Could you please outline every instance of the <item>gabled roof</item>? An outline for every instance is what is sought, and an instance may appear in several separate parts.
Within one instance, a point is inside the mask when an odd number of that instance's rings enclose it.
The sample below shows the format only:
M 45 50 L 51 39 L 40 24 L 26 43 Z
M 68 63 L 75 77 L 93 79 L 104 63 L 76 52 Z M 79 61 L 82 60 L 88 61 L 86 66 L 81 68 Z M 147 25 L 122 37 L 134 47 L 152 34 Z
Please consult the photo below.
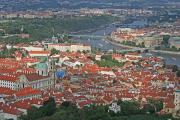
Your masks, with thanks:
M 31 106 L 30 102 L 22 100 L 23 101 L 19 101 L 11 104 L 11 106 L 18 108 L 25 109 L 26 109 L 26 110 L 31 108 Z
M 18 79 L 18 78 L 5 75 L 0 75 L 0 80 L 8 81 L 12 82 L 16 82 Z
M 0 87 L 0 94 L 9 95 L 11 95 L 15 93 L 15 91 L 10 89 L 11 88 Z
M 4 113 L 6 113 L 14 115 L 22 115 L 23 112 L 22 112 L 16 108 L 6 104 L 0 104 L 0 109 L 2 109 Z
M 24 96 L 33 95 L 41 94 L 41 91 L 36 89 L 34 89 L 30 87 L 25 87 L 27 88 L 24 88 L 17 92 L 15 94 L 16 97 L 20 97 Z
M 33 74 L 27 74 L 25 75 L 29 82 L 43 79 L 48 78 L 50 77 L 48 76 L 41 76 L 36 73 L 31 73 Z

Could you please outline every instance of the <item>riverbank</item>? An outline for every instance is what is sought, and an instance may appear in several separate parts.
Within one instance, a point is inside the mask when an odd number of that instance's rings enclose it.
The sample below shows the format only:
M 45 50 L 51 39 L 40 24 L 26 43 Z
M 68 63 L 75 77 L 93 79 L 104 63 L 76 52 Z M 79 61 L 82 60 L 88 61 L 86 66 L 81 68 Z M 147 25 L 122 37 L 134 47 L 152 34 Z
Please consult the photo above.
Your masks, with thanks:
M 146 48 L 142 48 L 131 46 L 126 45 L 119 43 L 118 43 L 115 41 L 111 39 L 111 40 L 107 38 L 108 39 L 104 39 L 106 40 L 112 44 L 115 45 L 129 49 L 142 49 L 142 50 L 146 49 Z M 159 50 L 155 50 L 147 48 L 147 49 L 151 52 L 159 53 L 168 54 L 176 55 L 180 55 L 180 52 L 167 51 Z

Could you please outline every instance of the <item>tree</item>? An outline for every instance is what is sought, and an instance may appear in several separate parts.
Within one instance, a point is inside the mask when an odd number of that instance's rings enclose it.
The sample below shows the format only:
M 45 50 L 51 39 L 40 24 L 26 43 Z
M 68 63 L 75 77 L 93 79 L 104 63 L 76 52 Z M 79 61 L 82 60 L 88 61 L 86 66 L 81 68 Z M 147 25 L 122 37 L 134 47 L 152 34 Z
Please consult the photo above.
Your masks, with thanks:
M 144 48 L 145 47 L 145 43 L 143 42 L 142 41 L 141 47 Z
M 29 108 L 27 111 L 27 115 L 23 115 L 19 118 L 22 120 L 33 120 L 47 116 L 50 116 L 54 114 L 56 110 L 56 104 L 54 98 L 49 98 L 49 100 L 44 102 L 43 106 L 39 108 L 32 106 L 30 110 Z
M 4 36 L 5 34 L 5 32 L 4 31 L 0 31 L 0 36 Z
M 152 113 L 150 114 L 155 113 L 155 109 L 154 106 L 153 106 L 150 104 L 145 104 L 143 107 L 142 112 L 145 113 Z
M 160 100 L 149 99 L 148 101 L 148 105 L 149 104 L 153 107 L 154 107 L 155 112 L 158 112 L 162 110 L 163 108 L 163 102 L 164 101 Z
M 174 65 L 172 69 L 172 72 L 177 72 L 178 70 L 178 66 L 176 65 Z
M 135 101 L 120 101 L 119 99 L 118 103 L 121 107 L 122 108 L 123 106 L 123 112 L 115 114 L 108 112 L 108 105 L 105 106 L 101 105 L 100 106 L 92 105 L 88 107 L 85 107 L 81 109 L 78 109 L 76 105 L 71 103 L 72 102 L 63 102 L 60 106 L 52 116 L 46 116 L 39 119 L 37 120 L 163 120 L 172 118 L 172 115 L 166 115 L 158 116 L 154 114 L 147 114 L 143 112 L 139 109 L 139 103 Z M 149 104 L 147 104 L 149 108 L 147 109 L 146 110 L 154 112 L 155 110 L 153 106 Z
M 70 52 L 70 50 L 66 50 L 66 52 Z
M 159 46 L 155 47 L 155 50 L 160 50 L 161 48 L 162 47 Z
M 177 51 L 177 48 L 174 46 L 172 46 L 170 50 L 173 51 Z
M 180 77 L 180 70 L 178 70 L 176 74 L 177 77 Z
M 51 50 L 51 55 L 58 54 L 59 52 L 59 50 L 57 50 L 54 48 L 52 49 Z
M 72 103 L 68 101 L 66 101 L 62 103 L 60 107 L 67 107 L 71 106 Z
M 81 51 L 79 50 L 76 52 L 81 53 Z
M 162 44 L 164 45 L 168 45 L 170 37 L 170 35 L 164 35 L 163 38 Z
M 138 102 L 134 101 L 122 101 L 124 102 L 120 102 L 121 110 L 121 114 L 126 115 L 135 114 L 140 113 L 139 104 Z
M 39 118 L 43 116 L 43 115 L 42 111 L 39 111 L 39 109 L 35 107 L 32 107 L 31 109 L 27 111 L 28 118 L 31 120 Z
M 53 113 L 54 115 L 54 113 L 56 110 L 56 104 L 54 98 L 50 97 L 52 98 L 49 98 L 49 100 L 44 102 L 43 107 L 41 108 L 43 112 L 44 116 L 51 116 Z
M 27 110 L 27 115 L 22 115 L 20 118 L 20 119 L 25 120 L 32 120 L 37 119 L 43 117 L 43 115 L 42 111 L 41 111 L 36 107 L 32 106 L 32 108 Z

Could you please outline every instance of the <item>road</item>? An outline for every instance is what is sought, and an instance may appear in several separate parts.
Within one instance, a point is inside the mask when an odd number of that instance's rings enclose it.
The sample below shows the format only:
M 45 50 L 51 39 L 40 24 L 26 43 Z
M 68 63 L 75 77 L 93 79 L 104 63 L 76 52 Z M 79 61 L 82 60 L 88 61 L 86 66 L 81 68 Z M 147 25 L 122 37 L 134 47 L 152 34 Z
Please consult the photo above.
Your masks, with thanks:
M 152 48 L 142 48 L 131 46 L 125 45 L 115 42 L 108 40 L 110 42 L 115 45 L 117 45 L 121 47 L 129 48 L 130 49 L 135 49 L 133 50 L 137 49 L 135 50 L 141 50 L 142 51 L 146 49 L 147 49 L 151 52 L 159 53 L 168 54 L 176 55 L 180 55 L 180 52 L 176 51 L 178 52 L 170 51 L 159 50 L 155 50 Z

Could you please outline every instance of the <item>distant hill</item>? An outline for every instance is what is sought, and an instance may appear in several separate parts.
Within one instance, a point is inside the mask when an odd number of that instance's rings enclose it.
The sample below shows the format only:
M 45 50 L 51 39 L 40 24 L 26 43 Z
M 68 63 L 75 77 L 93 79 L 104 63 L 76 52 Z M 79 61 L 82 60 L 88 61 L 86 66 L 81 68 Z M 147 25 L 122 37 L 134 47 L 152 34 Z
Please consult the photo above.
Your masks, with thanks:
M 0 0 L 0 10 L 13 11 L 25 10 L 29 10 L 34 9 L 32 10 L 43 9 L 48 9 L 53 8 L 57 9 L 64 8 L 70 8 L 68 9 L 75 8 L 80 8 L 84 7 L 95 8 L 105 8 L 112 7 L 115 5 L 124 5 L 126 8 L 126 4 L 127 6 L 140 7 L 145 7 L 151 5 L 151 6 L 156 5 L 162 5 L 165 3 L 175 1 L 173 2 L 177 2 L 180 0 Z
M 23 10 L 34 9 L 34 10 L 39 9 L 56 8 L 60 7 L 59 6 L 58 0 L 0 0 L 0 10 L 4 10 L 13 11 Z

